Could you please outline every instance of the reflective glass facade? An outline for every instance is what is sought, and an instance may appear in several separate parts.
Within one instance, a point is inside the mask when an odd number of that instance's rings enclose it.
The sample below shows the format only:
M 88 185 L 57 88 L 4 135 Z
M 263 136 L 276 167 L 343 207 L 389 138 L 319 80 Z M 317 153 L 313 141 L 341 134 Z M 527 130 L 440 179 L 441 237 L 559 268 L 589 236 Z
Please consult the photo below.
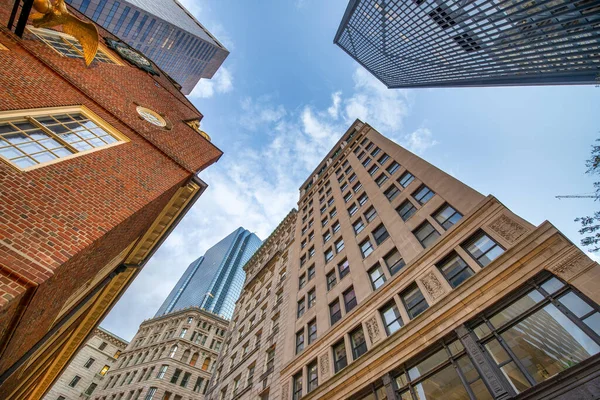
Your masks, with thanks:
M 534 1 L 500 0 L 478 0 L 467 2 L 460 0 L 393 0 L 384 2 L 377 0 L 351 0 L 333 41 L 390 88 L 526 85 L 585 84 L 597 84 L 600 65 L 600 5 L 597 1 L 579 0 L 538 0 Z
M 227 319 L 231 319 L 235 307 L 235 303 L 240 295 L 245 279 L 245 273 L 242 268 L 263 242 L 254 234 L 240 227 L 208 250 L 203 256 L 192 262 L 157 312 L 155 318 L 187 307 L 196 306 L 222 316 Z
M 183 94 L 189 94 L 201 78 L 211 78 L 223 62 L 229 53 L 177 0 L 132 0 L 126 1 L 104 0 L 65 0 L 71 5 L 103 27 L 151 59 L 172 78 L 181 85 Z

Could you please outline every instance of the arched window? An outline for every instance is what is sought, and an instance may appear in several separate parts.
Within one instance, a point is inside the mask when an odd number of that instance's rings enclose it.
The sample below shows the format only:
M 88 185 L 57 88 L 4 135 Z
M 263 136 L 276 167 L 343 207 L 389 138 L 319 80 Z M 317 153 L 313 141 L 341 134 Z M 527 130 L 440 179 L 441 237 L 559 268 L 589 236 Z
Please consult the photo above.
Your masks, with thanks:
M 198 354 L 197 352 L 193 354 L 189 364 L 191 366 L 195 366 L 197 361 L 199 357 L 199 352 Z
M 190 350 L 188 349 L 187 351 L 186 349 L 181 358 L 181 362 L 186 363 L 188 359 L 190 354 Z
M 204 361 L 201 369 L 205 371 L 207 371 L 209 367 L 211 360 L 211 358 L 210 357 L 206 357 Z
M 173 345 L 171 348 L 169 355 L 170 358 L 174 358 L 174 357 L 176 353 L 178 348 L 177 345 Z

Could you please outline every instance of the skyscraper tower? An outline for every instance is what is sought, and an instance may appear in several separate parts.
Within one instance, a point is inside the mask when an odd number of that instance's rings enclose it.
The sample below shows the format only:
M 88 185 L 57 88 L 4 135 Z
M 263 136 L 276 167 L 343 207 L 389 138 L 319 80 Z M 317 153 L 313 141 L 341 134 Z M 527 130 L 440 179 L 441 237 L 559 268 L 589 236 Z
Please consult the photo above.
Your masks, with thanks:
M 245 273 L 242 267 L 252 256 L 262 242 L 256 235 L 241 227 L 240 227 L 209 249 L 203 256 L 192 262 L 157 312 L 155 317 L 163 315 L 192 306 L 196 306 L 228 319 L 232 316 L 235 305 L 244 283 Z
M 230 52 L 176 0 L 118 0 L 66 0 L 70 4 L 100 25 L 148 57 L 182 86 L 182 93 L 189 94 L 201 78 L 212 78 Z
M 596 84 L 600 67 L 600 5 L 597 1 L 579 0 L 545 0 L 527 1 L 505 0 L 483 0 L 467 3 L 460 0 L 393 0 L 389 1 L 367 0 L 350 0 L 334 40 L 341 48 L 390 88 L 490 86 L 527 85 Z

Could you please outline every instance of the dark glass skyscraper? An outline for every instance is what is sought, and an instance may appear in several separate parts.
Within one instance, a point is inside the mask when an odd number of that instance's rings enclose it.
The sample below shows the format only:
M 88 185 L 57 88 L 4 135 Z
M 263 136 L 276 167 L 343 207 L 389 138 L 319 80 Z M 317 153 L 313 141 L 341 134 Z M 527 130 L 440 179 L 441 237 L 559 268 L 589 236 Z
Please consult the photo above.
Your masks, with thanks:
M 71 5 L 127 43 L 147 56 L 172 78 L 181 85 L 183 94 L 189 94 L 201 78 L 211 78 L 229 54 L 222 44 L 215 38 L 176 0 L 65 0 Z
M 600 70 L 600 2 L 592 0 L 542 0 L 530 1 L 508 0 L 477 0 L 473 1 L 453 0 L 350 0 L 334 40 L 346 52 L 390 88 L 485 86 L 580 84 L 598 83 Z
M 222 316 L 227 319 L 231 318 L 245 279 L 245 272 L 242 268 L 260 246 L 262 242 L 256 235 L 241 227 L 240 227 L 209 249 L 203 256 L 192 262 L 157 312 L 155 318 L 193 305 Z

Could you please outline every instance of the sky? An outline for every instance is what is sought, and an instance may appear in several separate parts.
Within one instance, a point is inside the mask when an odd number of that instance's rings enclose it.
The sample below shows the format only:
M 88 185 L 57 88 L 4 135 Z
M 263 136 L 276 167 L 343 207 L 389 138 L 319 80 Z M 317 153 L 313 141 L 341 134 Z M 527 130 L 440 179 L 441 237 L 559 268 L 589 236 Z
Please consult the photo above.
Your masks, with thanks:
M 297 205 L 299 187 L 357 117 L 380 132 L 485 195 L 492 194 L 515 213 L 537 226 L 547 219 L 578 245 L 580 240 L 576 217 L 590 214 L 599 207 L 592 199 L 555 199 L 556 195 L 593 193 L 593 177 L 585 174 L 585 160 L 589 157 L 591 145 L 599 135 L 600 87 L 588 86 L 389 90 L 332 42 L 348 0 L 304 0 L 220 1 L 182 0 L 184 4 L 196 17 L 231 53 L 211 80 L 201 80 L 189 97 L 204 116 L 202 127 L 224 153 L 220 161 L 198 174 L 210 186 L 145 267 L 100 326 L 128 340 L 134 336 L 140 323 L 152 317 L 189 264 L 240 225 L 265 239 L 291 209 Z

